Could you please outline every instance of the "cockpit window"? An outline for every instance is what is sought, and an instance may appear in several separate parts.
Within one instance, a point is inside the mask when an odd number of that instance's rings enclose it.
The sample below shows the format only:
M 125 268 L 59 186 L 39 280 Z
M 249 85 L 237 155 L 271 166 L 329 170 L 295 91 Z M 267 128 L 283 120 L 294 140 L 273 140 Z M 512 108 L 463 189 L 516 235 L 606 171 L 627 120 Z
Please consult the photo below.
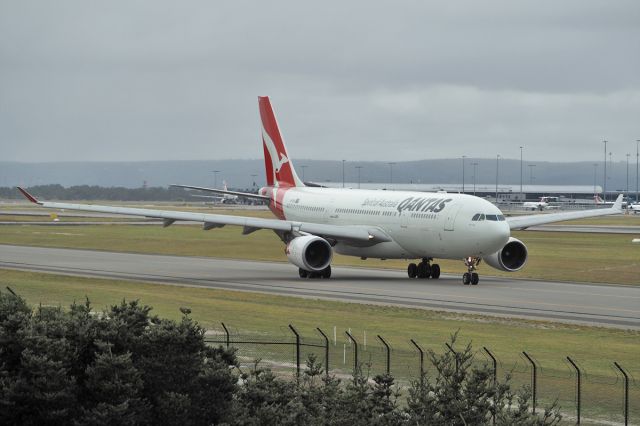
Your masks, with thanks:
M 497 215 L 486 215 L 486 219 L 490 221 L 496 221 L 498 220 Z
M 479 212 L 478 214 L 475 214 L 472 219 L 472 221 L 478 221 L 480 216 Z
M 486 220 L 485 219 L 485 215 L 484 214 L 480 214 L 480 218 L 477 220 L 482 221 Z
M 505 221 L 505 217 L 502 215 L 497 215 L 498 219 L 498 221 Z

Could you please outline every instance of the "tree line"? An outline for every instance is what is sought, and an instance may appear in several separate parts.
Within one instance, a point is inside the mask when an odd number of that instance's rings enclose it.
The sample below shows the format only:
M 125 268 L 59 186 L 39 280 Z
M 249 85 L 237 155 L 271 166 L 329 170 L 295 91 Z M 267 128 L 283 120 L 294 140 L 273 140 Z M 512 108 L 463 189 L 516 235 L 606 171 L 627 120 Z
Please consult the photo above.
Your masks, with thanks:
M 137 301 L 124 301 L 96 313 L 89 302 L 72 304 L 69 308 L 43 306 L 31 307 L 22 297 L 11 292 L 0 292 L 0 424 L 7 425 L 213 425 L 431 425 L 489 425 L 555 425 L 562 419 L 555 403 L 536 416 L 530 409 L 531 394 L 527 388 L 512 389 L 508 377 L 495 382 L 490 367 L 473 365 L 471 344 L 455 354 L 429 352 L 430 373 L 416 379 L 402 398 L 392 375 L 368 376 L 366 369 L 355 372 L 351 378 L 342 380 L 324 373 L 322 364 L 312 355 L 307 359 L 306 368 L 299 378 L 279 376 L 255 362 L 252 368 L 242 368 L 232 349 L 208 346 L 205 341 L 205 330 L 191 317 L 189 308 L 181 308 L 182 316 L 177 322 L 151 314 L 152 308 Z

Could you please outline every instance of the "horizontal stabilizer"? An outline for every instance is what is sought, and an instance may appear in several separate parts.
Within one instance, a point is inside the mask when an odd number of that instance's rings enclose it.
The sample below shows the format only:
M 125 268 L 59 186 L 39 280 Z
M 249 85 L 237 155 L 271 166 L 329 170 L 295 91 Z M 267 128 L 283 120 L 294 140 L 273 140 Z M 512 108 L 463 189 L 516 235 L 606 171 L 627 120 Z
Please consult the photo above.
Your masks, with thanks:
M 223 195 L 231 195 L 253 199 L 256 199 L 268 201 L 270 197 L 252 193 L 248 193 L 233 191 L 223 190 L 211 188 L 194 186 L 187 185 L 171 184 L 170 187 L 177 187 L 181 188 L 198 190 L 203 191 L 210 192 Z

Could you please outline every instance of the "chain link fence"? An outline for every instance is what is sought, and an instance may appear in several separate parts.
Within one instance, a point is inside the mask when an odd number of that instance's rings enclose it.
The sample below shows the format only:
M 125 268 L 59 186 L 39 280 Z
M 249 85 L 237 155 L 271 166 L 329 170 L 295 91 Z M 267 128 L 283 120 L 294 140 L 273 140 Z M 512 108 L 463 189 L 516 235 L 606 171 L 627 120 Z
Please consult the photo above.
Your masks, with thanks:
M 429 374 L 432 367 L 429 361 L 428 351 L 441 352 L 450 350 L 454 356 L 457 350 L 447 343 L 441 344 L 432 343 L 424 345 L 412 338 L 404 345 L 393 346 L 381 335 L 356 334 L 347 329 L 343 331 L 315 329 L 313 333 L 302 335 L 292 324 L 271 334 L 257 333 L 240 333 L 222 322 L 220 329 L 209 330 L 205 338 L 208 344 L 234 348 L 241 368 L 250 369 L 257 365 L 262 368 L 269 368 L 276 374 L 286 377 L 296 377 L 304 371 L 306 361 L 312 353 L 322 365 L 325 373 L 341 378 L 350 378 L 356 368 L 360 368 L 365 375 L 372 376 L 385 373 L 392 374 L 401 390 L 422 377 L 422 372 Z M 495 378 L 503 378 L 508 375 L 513 386 L 529 385 L 533 394 L 532 408 L 538 411 L 557 400 L 566 419 L 577 424 L 631 424 L 631 420 L 640 421 L 640 387 L 631 374 L 631 365 L 628 369 L 614 361 L 609 362 L 611 368 L 607 374 L 590 374 L 588 368 L 569 356 L 559 356 L 555 354 L 545 354 L 544 359 L 537 358 L 535 354 L 524 351 L 519 352 L 516 362 L 505 364 L 487 347 L 482 346 L 475 352 L 472 362 L 475 366 L 487 365 L 493 370 Z

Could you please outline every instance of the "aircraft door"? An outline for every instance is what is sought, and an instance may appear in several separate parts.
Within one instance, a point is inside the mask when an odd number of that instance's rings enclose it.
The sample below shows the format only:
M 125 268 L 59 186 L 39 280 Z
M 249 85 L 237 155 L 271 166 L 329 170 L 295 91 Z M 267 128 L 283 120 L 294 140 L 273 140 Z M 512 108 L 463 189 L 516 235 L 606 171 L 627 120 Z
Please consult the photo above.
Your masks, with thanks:
M 444 231 L 454 231 L 455 220 L 462 206 L 463 205 L 454 205 L 447 208 L 445 208 L 443 212 L 445 214 Z

